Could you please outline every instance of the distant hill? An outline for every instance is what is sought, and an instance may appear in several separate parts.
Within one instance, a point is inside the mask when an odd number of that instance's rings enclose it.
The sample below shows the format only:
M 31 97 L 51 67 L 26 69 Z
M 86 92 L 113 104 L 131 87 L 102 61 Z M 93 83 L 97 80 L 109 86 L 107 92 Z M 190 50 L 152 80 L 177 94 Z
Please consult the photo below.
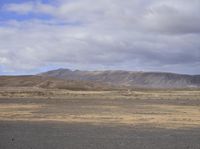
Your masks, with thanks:
M 42 73 L 37 75 L 23 76 L 0 76 L 0 87 L 34 87 L 52 89 L 58 89 L 81 90 L 106 90 L 128 88 L 200 88 L 200 75 L 187 75 L 171 73 L 155 72 L 143 72 L 121 71 L 110 71 L 112 70 L 104 71 L 83 71 L 77 70 L 73 71 L 69 69 L 57 69 L 59 70 L 54 70 Z
M 194 88 L 199 88 L 200 86 L 200 75 L 188 75 L 171 73 L 155 72 L 143 72 L 121 71 L 114 71 L 110 70 L 106 71 L 83 71 L 77 70 L 73 71 L 69 69 L 57 69 L 59 70 L 54 70 L 42 73 L 37 76 L 48 77 L 50 77 L 62 79 L 66 80 L 85 81 L 93 82 L 98 83 L 104 83 L 117 86 L 137 87 L 152 88 L 189 88 L 187 87 Z
M 0 87 L 5 87 L 3 88 L 10 87 L 35 87 L 49 89 L 60 89 L 79 90 L 108 90 L 114 87 L 105 84 L 92 82 L 87 81 L 65 80 L 57 78 L 54 78 L 46 76 L 0 76 Z

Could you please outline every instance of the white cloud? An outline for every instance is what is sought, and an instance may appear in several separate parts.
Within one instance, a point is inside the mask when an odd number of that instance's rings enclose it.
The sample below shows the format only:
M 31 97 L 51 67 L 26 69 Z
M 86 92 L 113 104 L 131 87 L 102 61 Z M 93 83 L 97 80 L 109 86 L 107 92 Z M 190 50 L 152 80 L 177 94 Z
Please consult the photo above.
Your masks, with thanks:
M 199 2 L 194 0 L 192 4 L 185 0 L 164 1 L 158 0 L 149 1 L 145 0 L 119 1 L 121 0 L 103 0 L 99 1 L 85 0 L 67 1 L 61 0 L 55 4 L 44 4 L 40 2 L 33 2 L 18 4 L 9 4 L 3 7 L 5 11 L 10 11 L 24 15 L 30 13 L 42 15 L 49 15 L 53 18 L 47 20 L 35 18 L 29 18 L 29 20 L 20 21 L 16 20 L 9 20 L 2 22 L 3 26 L 0 27 L 0 64 L 11 70 L 30 70 L 47 66 L 54 65 L 75 67 L 80 69 L 83 68 L 102 68 L 142 70 L 163 70 L 193 73 L 200 73 L 200 69 L 194 68 L 200 64 L 200 38 L 199 25 L 200 21 L 198 6 Z
M 143 16 L 143 20 L 144 27 L 150 29 L 148 30 L 156 31 L 164 33 L 171 33 L 176 34 L 176 33 L 180 34 L 195 33 L 200 33 L 200 5 L 200 1 L 196 0 L 187 1 L 185 0 L 179 0 L 171 1 L 173 0 L 170 0 L 166 1 L 160 1 L 150 6 L 149 7 L 147 13 Z
M 34 9 L 33 4 L 31 3 L 24 3 L 20 4 L 9 4 L 4 6 L 3 9 L 7 11 L 15 12 L 21 14 L 26 14 L 33 11 Z
M 56 12 L 56 7 L 53 6 L 48 4 L 44 4 L 38 1 L 34 1 L 36 2 L 32 2 L 18 3 L 17 4 L 13 3 L 4 5 L 2 9 L 5 11 L 8 11 L 20 14 L 25 14 L 34 13 L 39 14 L 41 13 L 52 14 Z

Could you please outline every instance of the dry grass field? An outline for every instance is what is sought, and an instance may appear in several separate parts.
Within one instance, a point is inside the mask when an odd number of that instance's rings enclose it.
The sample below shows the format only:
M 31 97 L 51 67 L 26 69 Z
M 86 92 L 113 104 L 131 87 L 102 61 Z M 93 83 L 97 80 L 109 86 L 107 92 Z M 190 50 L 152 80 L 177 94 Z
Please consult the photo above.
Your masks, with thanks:
M 40 121 L 52 121 L 75 122 L 84 122 L 96 124 L 107 123 L 129 125 L 150 125 L 155 127 L 172 128 L 200 127 L 200 91 L 196 90 L 179 90 L 175 91 L 171 90 L 166 91 L 162 90 L 120 91 L 80 91 L 58 90 L 25 89 L 21 88 L 16 89 L 12 88 L 6 89 L 5 88 L 0 91 L 0 120 L 17 120 Z
M 108 148 L 112 149 L 133 148 L 135 147 L 139 149 L 147 148 L 153 149 L 158 148 L 169 149 L 186 148 L 199 149 L 200 145 L 199 141 L 200 137 L 200 90 L 129 90 L 101 91 L 78 91 L 32 88 L 1 88 L 0 93 L 0 148 L 5 149 L 19 148 L 23 149 L 27 148 L 36 149 L 40 149 L 81 148 L 85 149 Z M 44 141 L 46 145 L 39 141 L 38 137 Z M 12 143 L 15 139 L 15 144 Z

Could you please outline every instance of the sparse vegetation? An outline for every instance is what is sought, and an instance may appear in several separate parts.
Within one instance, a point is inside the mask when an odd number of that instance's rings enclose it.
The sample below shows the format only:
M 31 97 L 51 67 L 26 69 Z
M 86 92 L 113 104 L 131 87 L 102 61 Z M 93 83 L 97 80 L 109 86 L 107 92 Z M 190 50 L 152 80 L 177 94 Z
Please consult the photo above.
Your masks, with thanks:
M 5 88 L 0 90 L 0 102 L 2 103 L 0 107 L 0 120 L 20 120 L 43 121 L 47 121 L 51 120 L 55 121 L 74 122 L 104 123 L 111 123 L 119 125 L 151 125 L 155 127 L 173 128 L 188 127 L 200 127 L 200 91 L 196 90 L 140 90 L 132 90 L 96 91 L 77 91 L 56 89 L 24 88 Z

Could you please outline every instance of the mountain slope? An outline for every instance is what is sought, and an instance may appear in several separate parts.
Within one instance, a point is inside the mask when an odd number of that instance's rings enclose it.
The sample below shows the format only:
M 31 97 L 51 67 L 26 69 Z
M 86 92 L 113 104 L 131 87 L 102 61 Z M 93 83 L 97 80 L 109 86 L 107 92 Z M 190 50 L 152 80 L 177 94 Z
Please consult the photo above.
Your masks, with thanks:
M 49 71 L 38 75 L 40 76 L 51 77 L 63 79 L 68 80 L 85 81 L 96 82 L 107 83 L 113 85 L 125 86 L 134 87 L 142 87 L 161 88 L 179 88 L 196 87 L 200 87 L 200 75 L 186 75 L 170 73 L 154 72 L 141 72 L 121 71 L 83 71 L 75 70 L 77 71 L 72 71 L 68 69 L 60 69 L 51 71 Z
M 101 83 L 97 83 L 85 81 L 67 80 L 60 79 L 58 78 L 54 78 L 46 76 L 0 76 L 0 87 L 34 87 L 50 89 L 61 89 L 80 90 L 108 90 L 113 87 L 111 86 L 109 86 Z

